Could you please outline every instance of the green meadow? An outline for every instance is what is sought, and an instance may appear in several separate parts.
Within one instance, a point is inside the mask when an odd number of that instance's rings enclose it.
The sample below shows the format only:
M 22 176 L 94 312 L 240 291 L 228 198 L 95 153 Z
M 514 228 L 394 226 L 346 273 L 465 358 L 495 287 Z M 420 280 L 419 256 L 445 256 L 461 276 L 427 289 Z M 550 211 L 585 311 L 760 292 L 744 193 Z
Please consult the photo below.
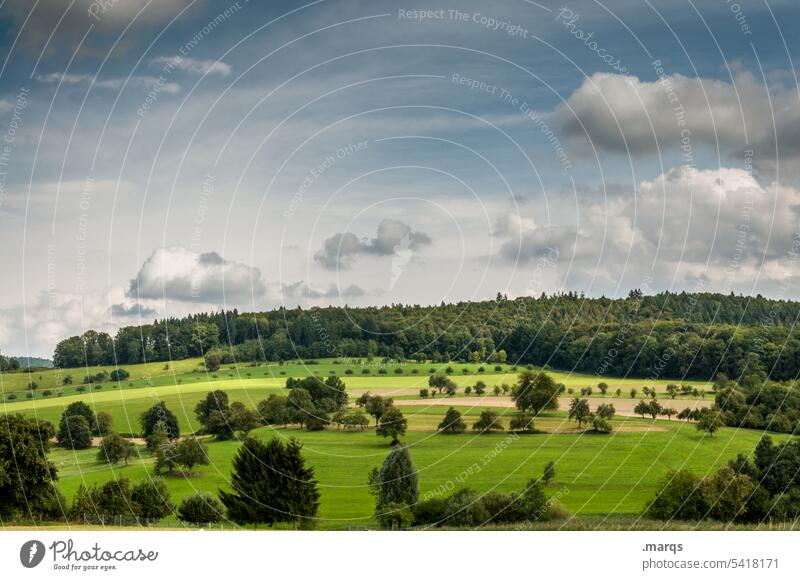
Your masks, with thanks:
M 575 516 L 634 516 L 656 491 L 657 482 L 671 469 L 686 468 L 700 475 L 709 473 L 738 454 L 753 450 L 762 433 L 724 428 L 714 438 L 696 432 L 694 425 L 675 421 L 653 421 L 630 418 L 613 419 L 615 432 L 607 436 L 576 432 L 563 413 L 553 413 L 536 423 L 543 433 L 514 436 L 505 433 L 442 435 L 428 429 L 440 420 L 445 410 L 428 408 L 413 414 L 405 441 L 409 446 L 420 477 L 421 498 L 467 486 L 483 492 L 491 490 L 510 491 L 521 488 L 529 479 L 540 476 L 547 461 L 556 461 L 556 479 L 548 491 Z M 369 470 L 380 465 L 390 449 L 386 441 L 370 430 L 362 432 L 325 431 L 319 432 L 264 427 L 251 433 L 258 438 L 295 437 L 304 444 L 304 454 L 320 483 L 321 499 L 318 529 L 347 529 L 375 525 L 372 516 L 374 505 L 366 484 Z M 144 449 L 130 465 L 112 467 L 97 461 L 96 450 L 70 451 L 54 450 L 51 455 L 60 472 L 59 486 L 69 499 L 81 484 L 102 483 L 113 477 L 125 477 L 135 481 L 152 476 L 152 459 Z M 165 478 L 175 502 L 199 490 L 214 493 L 227 485 L 232 457 L 241 443 L 237 441 L 207 441 L 211 465 L 198 467 L 190 474 L 176 473 Z M 463 409 L 469 424 L 476 418 L 479 409 Z

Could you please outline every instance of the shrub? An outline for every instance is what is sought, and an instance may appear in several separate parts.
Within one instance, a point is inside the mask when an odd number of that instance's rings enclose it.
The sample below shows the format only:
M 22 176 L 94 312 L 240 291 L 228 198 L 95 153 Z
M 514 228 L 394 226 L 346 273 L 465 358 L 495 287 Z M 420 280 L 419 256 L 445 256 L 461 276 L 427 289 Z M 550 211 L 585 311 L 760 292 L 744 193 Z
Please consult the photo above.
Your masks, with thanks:
M 426 388 L 424 388 L 419 390 L 419 396 L 422 398 L 428 398 L 429 396 L 429 390 Z
M 644 513 L 645 517 L 661 520 L 675 519 L 680 520 L 699 520 L 706 516 L 709 507 L 705 498 L 700 490 L 701 480 L 688 471 L 669 472 L 661 482 L 655 497 L 645 508 Z
M 220 521 L 224 512 L 224 508 L 220 502 L 213 496 L 208 493 L 198 492 L 182 501 L 177 510 L 178 519 L 184 522 L 194 524 L 198 526 L 205 523 L 216 523 Z
M 115 382 L 125 381 L 130 377 L 130 373 L 124 369 L 114 369 L 110 374 L 110 379 Z

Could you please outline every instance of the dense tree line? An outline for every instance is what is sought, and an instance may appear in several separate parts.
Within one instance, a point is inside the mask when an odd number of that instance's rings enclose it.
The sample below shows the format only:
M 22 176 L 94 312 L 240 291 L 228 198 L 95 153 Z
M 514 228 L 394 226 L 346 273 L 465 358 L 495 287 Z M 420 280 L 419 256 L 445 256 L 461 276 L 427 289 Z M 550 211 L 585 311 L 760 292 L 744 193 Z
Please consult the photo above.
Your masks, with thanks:
M 396 304 L 384 307 L 289 309 L 244 314 L 235 310 L 159 320 L 151 324 L 121 328 L 114 337 L 94 330 L 62 341 L 55 348 L 54 361 L 59 368 L 175 360 L 215 352 L 224 363 L 232 360 L 255 361 L 332 357 L 382 357 L 441 361 L 464 360 L 532 363 L 599 374 L 616 375 L 710 378 L 721 372 L 735 378 L 744 373 L 763 371 L 778 380 L 794 379 L 800 367 L 800 342 L 792 326 L 800 315 L 799 302 L 716 294 L 662 293 L 646 297 L 635 291 L 626 299 L 588 298 L 572 293 L 509 300 L 499 294 L 496 300 L 425 306 Z

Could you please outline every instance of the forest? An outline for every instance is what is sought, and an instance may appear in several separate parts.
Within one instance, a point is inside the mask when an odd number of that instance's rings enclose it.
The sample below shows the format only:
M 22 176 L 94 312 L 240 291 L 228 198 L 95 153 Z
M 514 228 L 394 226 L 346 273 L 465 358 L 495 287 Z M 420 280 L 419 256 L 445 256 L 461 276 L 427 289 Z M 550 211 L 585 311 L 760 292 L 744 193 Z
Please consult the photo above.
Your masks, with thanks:
M 157 320 L 150 324 L 120 328 L 114 336 L 91 330 L 59 342 L 54 353 L 54 365 L 61 368 L 176 360 L 219 352 L 225 360 L 251 361 L 303 359 L 330 357 L 355 358 L 376 357 L 406 360 L 497 362 L 532 364 L 609 376 L 712 379 L 721 374 L 737 379 L 750 375 L 766 375 L 777 381 L 794 380 L 800 369 L 800 341 L 794 326 L 800 314 L 799 302 L 709 293 L 661 293 L 647 296 L 634 289 L 626 298 L 589 298 L 572 292 L 510 299 L 499 293 L 495 300 L 425 306 L 396 304 L 378 307 L 279 308 L 268 312 L 242 313 L 232 310 Z

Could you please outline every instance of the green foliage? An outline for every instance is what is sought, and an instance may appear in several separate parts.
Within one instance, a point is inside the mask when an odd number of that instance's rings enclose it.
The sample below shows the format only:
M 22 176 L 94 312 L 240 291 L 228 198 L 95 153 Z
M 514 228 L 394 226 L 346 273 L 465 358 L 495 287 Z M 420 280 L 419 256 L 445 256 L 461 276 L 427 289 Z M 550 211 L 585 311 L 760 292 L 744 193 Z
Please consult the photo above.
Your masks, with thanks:
M 709 506 L 701 490 L 701 480 L 688 471 L 682 470 L 668 473 L 661 483 L 654 499 L 645 507 L 644 514 L 647 518 L 659 520 L 700 520 L 707 516 Z
M 467 427 L 466 423 L 463 421 L 461 413 L 453 407 L 450 407 L 446 413 L 444 418 L 437 428 L 437 431 L 448 434 L 454 434 L 463 433 Z
M 88 449 L 92 443 L 92 431 L 89 424 L 84 416 L 80 415 L 74 415 L 68 416 L 64 415 L 60 423 L 57 437 L 59 445 L 72 449 Z
M 206 523 L 216 523 L 221 520 L 224 512 L 224 508 L 220 502 L 212 495 L 208 493 L 198 492 L 182 501 L 177 510 L 178 517 L 181 521 L 199 526 Z
M 502 425 L 500 417 L 497 412 L 488 409 L 481 412 L 479 419 L 473 423 L 473 430 L 479 431 L 482 433 L 488 433 L 492 431 L 498 431 L 504 429 Z
M 532 411 L 535 415 L 546 410 L 554 410 L 558 408 L 558 384 L 546 373 L 526 370 L 520 373 L 517 382 L 512 391 L 512 399 L 519 411 Z
M 534 415 L 530 413 L 518 412 L 510 419 L 510 430 L 516 432 L 531 432 L 535 431 L 534 424 Z
M 127 464 L 133 452 L 133 443 L 127 439 L 116 433 L 108 433 L 101 441 L 98 452 L 98 461 L 115 464 L 122 460 Z
M 587 400 L 585 399 L 576 397 L 571 400 L 569 408 L 568 418 L 577 421 L 579 429 L 581 427 L 584 421 L 589 421 L 591 414 L 590 408 Z
M 716 409 L 703 409 L 696 424 L 696 430 L 706 432 L 713 437 L 714 433 L 718 431 L 725 423 L 724 418 L 722 413 Z
M 380 519 L 381 515 L 398 511 L 398 506 L 403 506 L 407 508 L 416 504 L 419 497 L 419 487 L 418 474 L 411 458 L 409 450 L 406 446 L 397 446 L 390 452 L 379 471 L 370 476 L 370 484 L 374 489 L 376 497 L 376 516 Z
M 556 472 L 555 465 L 555 461 L 549 461 L 545 466 L 543 470 L 542 481 L 546 484 L 551 483 L 555 478 Z
M 140 416 L 140 422 L 143 438 L 148 438 L 153 432 L 157 424 L 161 424 L 169 439 L 175 439 L 179 437 L 180 431 L 178 420 L 176 416 L 168 409 L 162 400 L 154 405 Z
M 180 465 L 186 466 L 190 472 L 195 465 L 208 465 L 210 462 L 208 456 L 208 449 L 197 437 L 189 437 L 179 442 L 176 446 L 175 452 L 176 454 L 176 462 Z
M 292 439 L 285 443 L 276 437 L 266 443 L 252 438 L 246 439 L 234 458 L 231 479 L 232 493 L 221 489 L 218 496 L 227 510 L 229 518 L 239 524 L 267 524 L 271 526 L 281 522 L 312 527 L 319 507 L 319 495 L 313 469 L 305 466 L 305 462 L 300 452 L 302 447 L 296 440 Z
M 136 510 L 136 515 L 141 518 L 146 518 L 151 521 L 156 522 L 174 512 L 174 506 L 171 500 L 169 492 L 162 478 L 149 478 L 133 486 L 130 496 Z
M 6 521 L 18 515 L 33 517 L 39 512 L 44 511 L 53 496 L 52 484 L 57 477 L 57 471 L 54 465 L 48 461 L 47 456 L 50 446 L 49 440 L 53 433 L 53 426 L 48 423 L 41 423 L 18 414 L 5 416 L 0 423 L 0 519 Z
M 390 437 L 392 445 L 397 444 L 401 436 L 405 435 L 408 425 L 407 420 L 399 409 L 391 405 L 388 409 L 383 412 L 378 422 L 376 430 L 376 435 L 384 437 Z
M 292 414 L 289 409 L 287 397 L 275 394 L 270 394 L 267 399 L 260 401 L 257 406 L 257 410 L 263 422 L 268 425 L 281 425 L 285 426 L 291 422 L 292 418 Z

